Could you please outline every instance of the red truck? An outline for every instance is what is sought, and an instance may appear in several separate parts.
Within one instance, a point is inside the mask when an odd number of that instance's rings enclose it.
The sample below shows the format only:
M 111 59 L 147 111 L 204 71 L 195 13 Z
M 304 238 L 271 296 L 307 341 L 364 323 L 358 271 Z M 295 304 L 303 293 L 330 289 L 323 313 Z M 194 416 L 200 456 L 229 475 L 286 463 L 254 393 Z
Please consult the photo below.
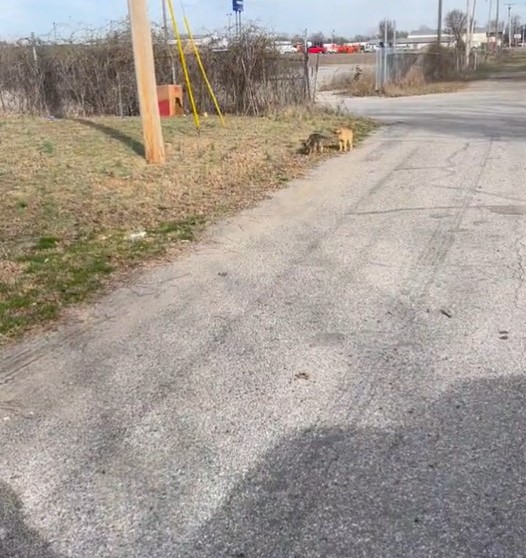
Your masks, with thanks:
M 327 48 L 321 43 L 313 43 L 308 49 L 308 53 L 311 54 L 326 54 L 327 50 Z
M 350 54 L 360 52 L 360 46 L 355 44 L 347 44 L 343 45 L 339 45 L 337 49 L 337 53 Z

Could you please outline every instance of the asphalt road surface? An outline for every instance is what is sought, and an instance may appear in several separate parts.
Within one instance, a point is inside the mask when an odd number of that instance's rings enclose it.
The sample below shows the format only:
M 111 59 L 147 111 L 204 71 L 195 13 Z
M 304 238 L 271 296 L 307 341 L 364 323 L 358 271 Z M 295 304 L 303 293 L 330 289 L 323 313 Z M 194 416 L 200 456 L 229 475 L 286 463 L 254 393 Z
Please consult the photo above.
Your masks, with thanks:
M 59 332 L 5 350 L 0 359 L 0 556 L 21 558 L 98 557 L 257 558 L 266 557 L 518 557 L 526 555 L 526 291 L 526 99 L 523 82 L 501 80 L 456 94 L 408 99 L 349 101 L 351 109 L 383 117 L 389 124 L 353 153 L 331 160 L 264 203 L 216 227 L 188 256 L 151 272 L 114 293 Z

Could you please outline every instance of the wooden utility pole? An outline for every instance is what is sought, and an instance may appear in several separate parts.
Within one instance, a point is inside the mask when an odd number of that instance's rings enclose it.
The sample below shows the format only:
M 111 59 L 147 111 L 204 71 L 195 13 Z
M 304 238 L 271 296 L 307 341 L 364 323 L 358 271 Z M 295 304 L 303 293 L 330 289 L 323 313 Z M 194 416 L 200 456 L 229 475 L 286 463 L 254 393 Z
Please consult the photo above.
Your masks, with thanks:
M 511 14 L 512 6 L 515 4 L 508 3 L 507 5 L 506 3 L 508 10 L 508 47 L 511 48 L 512 44 L 512 39 L 511 18 Z
M 164 164 L 165 160 L 165 153 L 157 95 L 151 29 L 148 14 L 146 0 L 128 0 L 129 13 L 131 28 L 135 67 L 142 125 L 146 159 L 148 163 Z
M 470 40 L 471 18 L 471 0 L 466 0 L 466 25 L 465 48 L 465 70 L 469 69 L 470 58 L 471 48 Z
M 496 52 L 499 48 L 499 16 L 500 0 L 497 0 L 497 9 L 495 15 L 495 50 Z M 504 41 L 504 33 L 503 31 L 500 46 L 502 46 L 502 41 Z
M 486 55 L 488 55 L 490 51 L 490 47 L 491 27 L 491 19 L 492 11 L 493 5 L 492 7 L 493 0 L 489 0 L 489 6 L 488 21 L 486 29 Z
M 438 11 L 437 32 L 437 42 L 439 46 L 440 47 L 442 43 L 442 39 L 443 17 L 443 0 L 438 0 Z
M 310 103 L 311 97 L 310 79 L 309 72 L 309 64 L 308 41 L 308 31 L 306 28 L 304 31 L 304 42 L 303 49 L 304 47 L 303 58 L 304 73 L 305 87 L 305 91 L 307 99 Z

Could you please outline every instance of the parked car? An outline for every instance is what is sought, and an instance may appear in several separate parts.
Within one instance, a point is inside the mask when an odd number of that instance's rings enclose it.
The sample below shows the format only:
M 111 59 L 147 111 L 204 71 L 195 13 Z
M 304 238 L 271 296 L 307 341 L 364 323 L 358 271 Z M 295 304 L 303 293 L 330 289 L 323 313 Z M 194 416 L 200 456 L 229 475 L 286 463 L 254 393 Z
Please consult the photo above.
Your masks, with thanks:
M 308 49 L 308 53 L 311 54 L 325 54 L 327 51 L 327 49 L 323 44 L 319 43 L 313 43 Z
M 351 44 L 343 44 L 345 45 L 340 45 L 338 48 L 338 53 L 349 54 L 351 54 L 356 53 L 360 51 L 360 47 L 359 45 Z
M 294 54 L 298 52 L 295 46 L 294 46 L 290 43 L 286 43 L 282 42 L 284 43 L 276 43 L 276 48 L 280 54 Z
M 334 43 L 326 43 L 324 44 L 327 53 L 337 53 L 338 51 L 339 45 L 338 45 Z

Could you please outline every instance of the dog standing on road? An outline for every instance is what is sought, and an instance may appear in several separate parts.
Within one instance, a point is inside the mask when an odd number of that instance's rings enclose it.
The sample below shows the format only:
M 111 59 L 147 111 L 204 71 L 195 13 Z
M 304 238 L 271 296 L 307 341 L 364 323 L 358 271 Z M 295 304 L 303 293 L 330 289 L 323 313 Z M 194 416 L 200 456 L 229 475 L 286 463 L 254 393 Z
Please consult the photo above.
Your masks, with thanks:
M 335 130 L 335 134 L 337 135 L 339 143 L 339 152 L 347 151 L 351 151 L 353 148 L 353 130 L 349 128 L 343 127 Z

